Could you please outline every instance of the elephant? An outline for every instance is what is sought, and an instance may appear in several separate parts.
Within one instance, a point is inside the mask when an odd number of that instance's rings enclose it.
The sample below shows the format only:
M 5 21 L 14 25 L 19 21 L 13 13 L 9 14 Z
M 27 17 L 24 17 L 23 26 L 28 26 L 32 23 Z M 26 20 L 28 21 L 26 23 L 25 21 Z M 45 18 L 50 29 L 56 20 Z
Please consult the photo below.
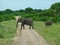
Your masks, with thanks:
M 22 28 L 25 29 L 25 26 L 23 25 L 29 25 L 29 29 L 31 29 L 31 26 L 34 30 L 33 24 L 33 20 L 30 18 L 21 18 L 21 17 L 17 19 L 16 24 L 17 22 L 16 27 L 18 27 L 18 23 L 21 22 L 21 30 Z
M 53 22 L 51 21 L 46 21 L 45 24 L 45 26 L 52 26 Z

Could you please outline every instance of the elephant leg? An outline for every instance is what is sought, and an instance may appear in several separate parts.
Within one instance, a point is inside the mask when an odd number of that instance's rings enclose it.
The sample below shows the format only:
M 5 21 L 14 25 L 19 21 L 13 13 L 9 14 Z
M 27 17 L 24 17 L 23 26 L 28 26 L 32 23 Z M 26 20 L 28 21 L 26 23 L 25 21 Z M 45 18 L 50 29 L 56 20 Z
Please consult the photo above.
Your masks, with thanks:
M 31 29 L 31 26 L 29 26 L 29 29 Z
M 23 29 L 25 29 L 25 26 L 23 24 Z
M 18 22 L 16 22 L 16 29 L 18 26 Z
M 21 30 L 23 28 L 24 30 L 25 28 L 24 24 L 21 24 Z
M 33 24 L 32 27 L 34 30 Z
M 22 23 L 21 25 L 21 30 L 22 28 Z

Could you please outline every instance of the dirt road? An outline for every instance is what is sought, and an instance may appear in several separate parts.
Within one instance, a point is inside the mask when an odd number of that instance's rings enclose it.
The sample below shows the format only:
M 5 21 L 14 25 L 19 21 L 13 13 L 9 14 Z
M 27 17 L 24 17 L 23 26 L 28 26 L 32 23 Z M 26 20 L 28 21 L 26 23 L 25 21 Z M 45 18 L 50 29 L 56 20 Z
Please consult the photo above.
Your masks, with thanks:
M 19 28 L 17 29 L 17 33 L 14 38 L 13 40 L 14 40 L 12 44 L 13 45 L 50 45 L 48 44 L 47 43 L 42 36 L 40 36 L 37 32 L 32 29 L 28 29 L 28 26 L 24 26 L 26 27 L 26 29 L 22 29 L 21 32 Z M 20 27 L 20 26 L 19 25 L 19 27 Z

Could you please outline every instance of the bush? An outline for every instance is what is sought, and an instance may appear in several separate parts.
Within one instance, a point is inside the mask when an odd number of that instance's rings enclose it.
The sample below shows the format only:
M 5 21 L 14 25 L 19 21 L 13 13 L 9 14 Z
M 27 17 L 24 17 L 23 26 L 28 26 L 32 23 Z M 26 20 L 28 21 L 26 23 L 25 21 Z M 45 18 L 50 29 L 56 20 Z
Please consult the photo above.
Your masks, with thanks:
M 0 38 L 3 38 L 3 36 L 0 32 Z
M 47 21 L 48 19 L 48 17 L 40 17 L 40 21 Z

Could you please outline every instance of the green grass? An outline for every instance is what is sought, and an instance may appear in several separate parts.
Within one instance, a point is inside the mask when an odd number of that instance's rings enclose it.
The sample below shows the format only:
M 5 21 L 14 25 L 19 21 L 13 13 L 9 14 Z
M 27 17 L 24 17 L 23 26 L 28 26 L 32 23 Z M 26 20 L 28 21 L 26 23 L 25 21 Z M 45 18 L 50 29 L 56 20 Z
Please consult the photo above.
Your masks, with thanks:
M 41 35 L 42 35 L 45 40 L 51 45 L 60 45 L 60 24 L 58 23 L 53 24 L 52 27 L 47 27 L 43 24 L 45 23 L 43 22 L 36 21 L 35 23 L 34 21 L 34 26 L 36 31 Z
M 10 44 L 12 41 L 12 39 L 16 33 L 16 29 L 15 22 L 14 20 L 10 20 L 6 21 L 0 22 L 0 45 L 10 45 Z

